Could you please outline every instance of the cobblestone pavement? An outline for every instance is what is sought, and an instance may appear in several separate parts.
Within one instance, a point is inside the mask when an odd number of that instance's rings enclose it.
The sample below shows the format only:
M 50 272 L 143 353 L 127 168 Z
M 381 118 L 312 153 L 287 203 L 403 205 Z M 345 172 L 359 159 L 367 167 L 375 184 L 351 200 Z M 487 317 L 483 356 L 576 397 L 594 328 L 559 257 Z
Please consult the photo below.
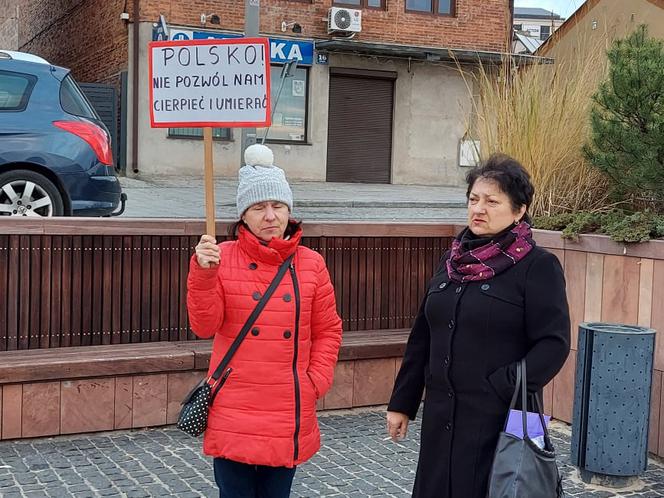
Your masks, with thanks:
M 172 427 L 164 428 L 0 443 L 0 494 L 1 498 L 36 497 L 177 497 L 217 497 L 210 460 L 200 454 L 201 443 Z M 297 470 L 293 490 L 293 497 L 409 497 L 415 471 L 419 436 L 419 422 L 413 423 L 407 441 L 397 444 L 385 439 L 383 409 L 322 413 L 320 419 L 324 444 L 319 454 Z M 651 498 L 664 496 L 664 466 L 651 460 L 640 489 L 622 493 L 584 488 L 569 463 L 569 427 L 556 423 L 552 429 L 568 496 L 590 498 L 624 496 Z
M 291 181 L 294 198 L 294 216 L 305 221 L 324 220 L 403 220 L 457 222 L 466 220 L 466 208 L 465 189 L 456 187 L 335 183 Z M 204 218 L 203 180 L 199 177 L 156 176 L 138 179 L 125 177 L 120 178 L 123 190 L 129 196 L 123 218 L 145 217 L 150 218 Z M 215 181 L 216 216 L 220 219 L 235 219 L 237 215 L 235 205 L 237 181 L 218 177 Z

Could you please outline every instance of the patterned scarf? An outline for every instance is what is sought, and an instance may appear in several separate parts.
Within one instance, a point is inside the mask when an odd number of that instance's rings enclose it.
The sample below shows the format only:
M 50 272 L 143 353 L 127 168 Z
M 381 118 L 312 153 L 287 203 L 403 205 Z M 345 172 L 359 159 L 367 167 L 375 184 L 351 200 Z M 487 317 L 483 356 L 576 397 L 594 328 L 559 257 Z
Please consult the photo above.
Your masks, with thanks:
M 474 248 L 466 248 L 468 239 L 472 237 L 472 233 L 469 228 L 464 229 L 453 242 L 450 256 L 446 263 L 448 275 L 452 281 L 461 282 L 487 280 L 513 266 L 526 256 L 535 246 L 530 226 L 527 222 L 523 221 L 490 239 L 486 243 Z

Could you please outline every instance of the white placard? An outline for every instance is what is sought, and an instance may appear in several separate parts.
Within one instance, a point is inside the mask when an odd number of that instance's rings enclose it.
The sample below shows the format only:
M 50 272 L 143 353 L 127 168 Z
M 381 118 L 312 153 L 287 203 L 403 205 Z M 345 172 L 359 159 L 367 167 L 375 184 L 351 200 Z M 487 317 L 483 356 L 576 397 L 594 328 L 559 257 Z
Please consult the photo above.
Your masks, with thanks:
M 292 95 L 295 97 L 304 97 L 305 95 L 305 81 L 303 80 L 293 80 L 292 83 Z
M 232 39 L 188 40 L 153 42 L 149 44 L 150 87 L 150 115 L 152 127 L 264 127 L 270 124 L 270 108 L 269 41 L 262 38 L 236 38 Z
M 463 139 L 460 141 L 459 152 L 459 165 L 466 167 L 474 167 L 478 165 L 480 160 L 479 154 L 480 146 L 480 140 Z

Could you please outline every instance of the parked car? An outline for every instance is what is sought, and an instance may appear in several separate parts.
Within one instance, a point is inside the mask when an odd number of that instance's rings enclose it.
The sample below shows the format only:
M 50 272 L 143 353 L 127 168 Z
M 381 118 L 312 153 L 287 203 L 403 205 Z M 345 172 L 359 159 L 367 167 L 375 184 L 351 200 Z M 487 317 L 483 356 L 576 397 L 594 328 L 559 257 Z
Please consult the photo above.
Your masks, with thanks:
M 0 216 L 105 216 L 122 213 L 127 195 L 123 194 L 115 171 L 109 132 L 81 90 L 68 69 L 52 65 L 42 58 L 24 53 L 0 50 Z

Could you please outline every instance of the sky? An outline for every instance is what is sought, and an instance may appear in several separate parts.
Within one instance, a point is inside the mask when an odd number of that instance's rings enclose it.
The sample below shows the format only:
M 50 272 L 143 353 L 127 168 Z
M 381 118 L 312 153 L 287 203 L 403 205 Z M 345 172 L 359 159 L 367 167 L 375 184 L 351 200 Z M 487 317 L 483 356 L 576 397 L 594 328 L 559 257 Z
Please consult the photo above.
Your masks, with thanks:
M 564 18 L 569 17 L 580 5 L 584 3 L 584 0 L 515 0 L 515 7 L 537 7 L 546 9 L 554 12 Z

